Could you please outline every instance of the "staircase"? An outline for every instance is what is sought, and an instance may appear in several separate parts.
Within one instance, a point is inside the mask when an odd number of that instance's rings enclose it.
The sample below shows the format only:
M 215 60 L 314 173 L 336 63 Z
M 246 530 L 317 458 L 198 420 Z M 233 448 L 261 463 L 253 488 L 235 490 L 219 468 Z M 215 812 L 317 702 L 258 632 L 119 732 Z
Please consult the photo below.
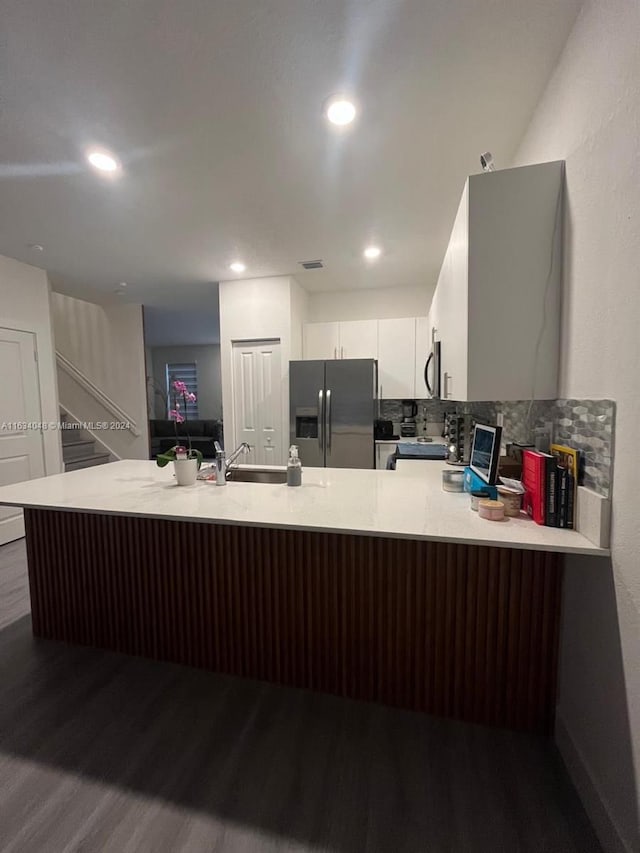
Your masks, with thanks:
M 67 428 L 62 430 L 62 447 L 65 472 L 86 468 L 111 462 L 111 454 L 102 447 L 96 447 L 96 442 L 84 429 Z M 74 423 L 65 413 L 60 412 L 60 422 L 69 423 Z

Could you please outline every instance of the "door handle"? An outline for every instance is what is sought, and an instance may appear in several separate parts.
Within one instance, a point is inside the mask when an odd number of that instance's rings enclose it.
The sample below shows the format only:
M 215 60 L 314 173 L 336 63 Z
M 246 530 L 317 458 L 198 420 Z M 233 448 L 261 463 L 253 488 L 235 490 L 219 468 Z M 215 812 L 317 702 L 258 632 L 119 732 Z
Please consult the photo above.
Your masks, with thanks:
M 450 393 L 449 388 L 449 382 L 452 377 L 448 372 L 443 372 L 444 394 L 444 399 L 448 398 Z
M 327 415 L 327 438 L 326 442 L 327 450 L 331 450 L 332 427 L 331 418 L 331 390 L 327 389 L 326 395 Z
M 321 388 L 318 393 L 318 444 L 321 451 L 323 450 L 323 440 L 324 442 L 323 433 L 323 391 Z
M 426 361 L 424 371 L 424 379 L 426 387 L 430 397 L 433 397 L 433 390 L 429 382 L 428 373 L 429 366 L 434 357 L 433 350 L 429 355 Z

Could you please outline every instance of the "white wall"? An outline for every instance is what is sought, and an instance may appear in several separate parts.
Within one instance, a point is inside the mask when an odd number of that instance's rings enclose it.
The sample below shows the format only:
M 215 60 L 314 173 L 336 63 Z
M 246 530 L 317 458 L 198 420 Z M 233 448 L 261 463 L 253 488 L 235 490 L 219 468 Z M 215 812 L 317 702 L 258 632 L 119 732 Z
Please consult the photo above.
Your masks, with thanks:
M 59 419 L 58 394 L 54 352 L 50 300 L 50 288 L 46 273 L 42 270 L 0 255 L 0 327 L 35 333 L 38 356 L 38 373 L 40 390 L 42 421 L 58 423 Z M 45 471 L 47 475 L 62 472 L 62 457 L 59 431 L 45 430 L 43 436 Z
M 148 305 L 144 305 L 144 319 L 145 341 L 148 347 L 169 346 L 182 346 L 187 340 L 193 345 L 220 344 L 218 293 L 218 285 L 212 282 L 206 294 L 198 294 L 197 299 L 190 299 L 184 307 Z
M 290 282 L 291 338 L 291 345 L 290 360 L 303 359 L 303 325 L 309 320 L 309 295 L 295 279 L 291 277 Z
M 277 339 L 281 340 L 282 406 L 282 460 L 287 459 L 289 398 L 288 363 L 290 359 L 300 357 L 301 349 L 299 322 L 305 311 L 305 299 L 294 279 L 286 276 L 221 282 L 219 287 L 222 385 L 225 444 L 229 451 L 235 440 L 235 427 L 233 415 L 232 347 L 234 341 Z
M 152 376 L 157 378 L 158 385 L 165 390 L 166 365 L 171 362 L 176 363 L 195 362 L 197 366 L 198 384 L 198 414 L 200 419 L 222 419 L 222 395 L 220 357 L 220 345 L 188 346 L 154 347 L 150 349 L 152 368 Z M 155 418 L 167 418 L 163 397 L 155 395 Z
M 308 322 L 379 319 L 390 319 L 404 317 L 427 316 L 435 285 L 425 285 L 417 287 L 379 288 L 351 290 L 332 292 L 310 293 L 308 297 Z
M 640 333 L 640 4 L 635 0 L 587 0 L 517 154 L 515 165 L 566 158 L 565 267 L 563 288 L 561 395 L 568 397 L 608 397 L 617 400 L 615 481 L 613 487 L 612 561 L 595 563 L 587 558 L 574 558 L 567 563 L 559 684 L 558 741 L 585 803 L 607 849 L 640 850 L 639 814 L 640 732 L 640 580 L 637 469 L 640 416 Z
M 96 386 L 119 406 L 136 423 L 141 434 L 136 437 L 126 430 L 109 431 L 99 434 L 99 439 L 117 455 L 123 458 L 148 458 L 147 396 L 145 372 L 142 309 L 140 305 L 122 304 L 99 305 L 58 293 L 52 293 L 52 299 L 55 347 Z M 115 420 L 112 416 L 106 418 L 103 410 L 101 416 L 90 396 L 60 371 L 60 402 L 81 420 Z

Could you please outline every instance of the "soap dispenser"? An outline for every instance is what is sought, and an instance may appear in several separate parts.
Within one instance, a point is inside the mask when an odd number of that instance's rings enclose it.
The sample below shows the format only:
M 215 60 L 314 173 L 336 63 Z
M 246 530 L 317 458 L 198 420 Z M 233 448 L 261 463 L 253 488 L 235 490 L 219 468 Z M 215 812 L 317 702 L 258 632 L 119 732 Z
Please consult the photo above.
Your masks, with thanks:
M 298 448 L 296 445 L 292 445 L 289 449 L 289 457 L 287 467 L 287 486 L 301 486 L 302 480 L 302 469 L 301 462 L 298 455 Z

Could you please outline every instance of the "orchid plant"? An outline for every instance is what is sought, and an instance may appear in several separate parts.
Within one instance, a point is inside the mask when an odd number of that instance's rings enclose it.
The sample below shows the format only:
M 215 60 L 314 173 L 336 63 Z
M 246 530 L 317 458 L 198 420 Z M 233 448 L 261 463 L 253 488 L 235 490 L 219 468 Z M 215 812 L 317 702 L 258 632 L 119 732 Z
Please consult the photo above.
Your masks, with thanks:
M 199 469 L 202 463 L 203 455 L 199 450 L 192 448 L 188 427 L 187 404 L 196 402 L 196 395 L 188 390 L 187 384 L 180 380 L 176 380 L 171 383 L 171 392 L 173 399 L 173 407 L 169 412 L 169 418 L 174 421 L 176 444 L 173 448 L 157 455 L 156 460 L 158 466 L 163 467 L 179 458 L 178 452 L 183 451 L 186 455 L 182 458 L 191 459 L 197 459 Z M 185 430 L 188 443 L 187 449 L 179 443 L 180 439 L 178 428 L 178 424 L 185 424 Z

